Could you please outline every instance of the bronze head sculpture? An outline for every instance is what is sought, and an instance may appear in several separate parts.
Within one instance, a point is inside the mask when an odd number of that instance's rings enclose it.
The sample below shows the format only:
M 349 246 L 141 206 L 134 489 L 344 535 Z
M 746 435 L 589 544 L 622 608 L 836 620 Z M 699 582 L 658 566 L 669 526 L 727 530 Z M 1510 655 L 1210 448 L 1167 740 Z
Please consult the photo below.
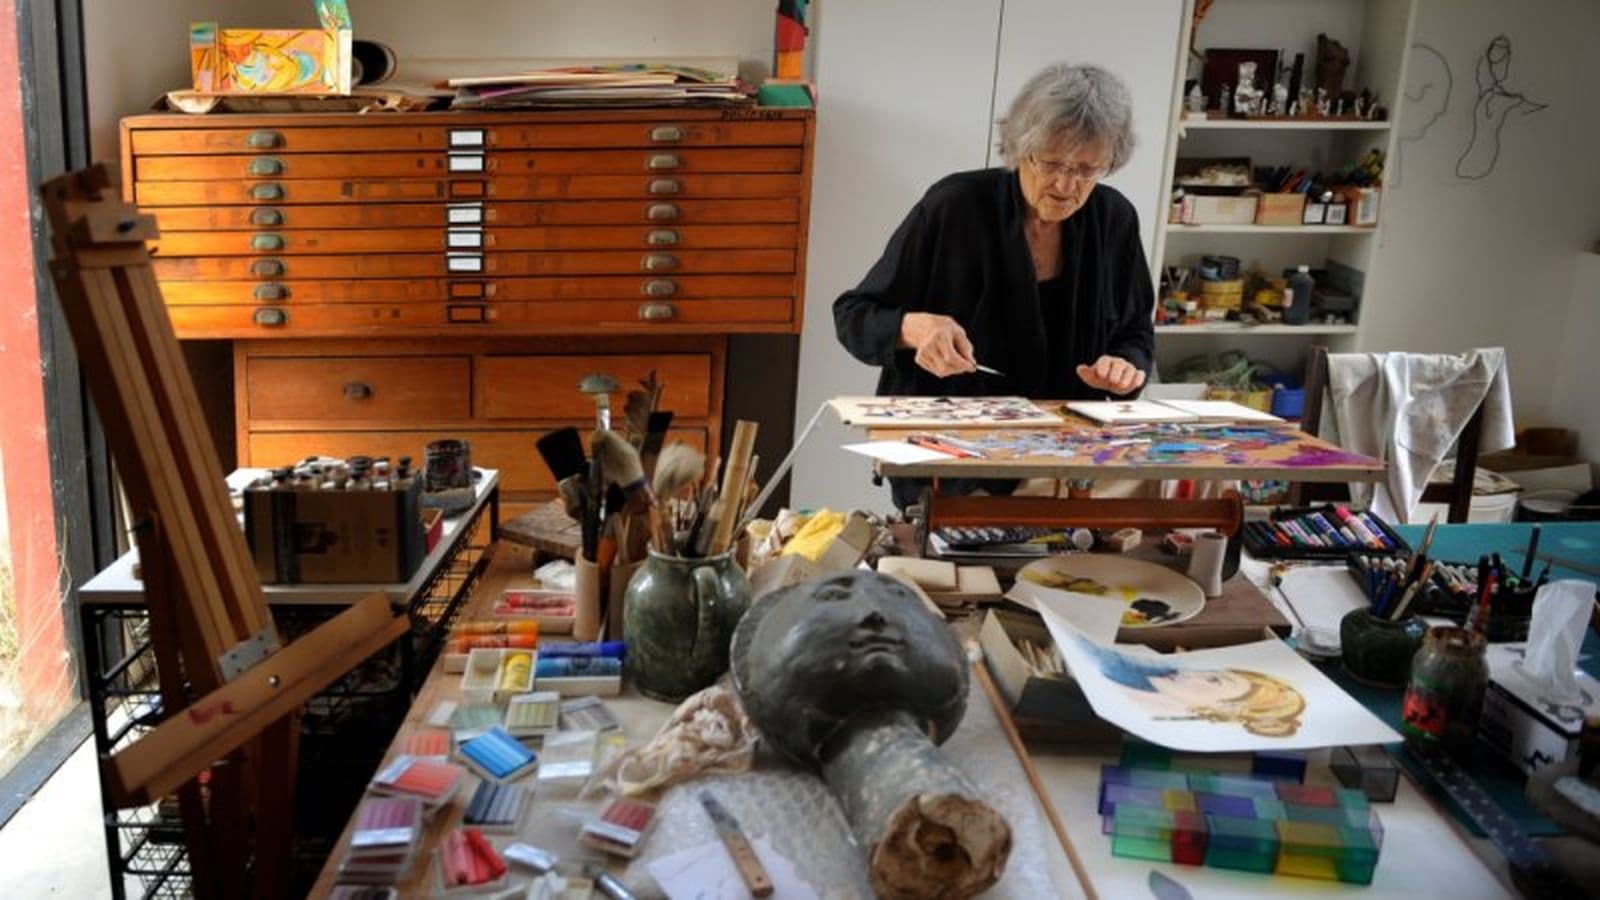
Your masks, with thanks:
M 867 848 L 874 890 L 880 897 L 968 897 L 992 886 L 1001 876 L 1010 848 L 1010 830 L 1004 819 L 977 796 L 969 780 L 936 749 L 955 731 L 965 711 L 969 678 L 961 648 L 949 630 L 905 584 L 872 572 L 850 572 L 817 579 L 771 592 L 756 601 L 735 630 L 730 653 L 735 689 L 762 737 L 783 754 L 820 772 L 842 805 L 857 839 Z

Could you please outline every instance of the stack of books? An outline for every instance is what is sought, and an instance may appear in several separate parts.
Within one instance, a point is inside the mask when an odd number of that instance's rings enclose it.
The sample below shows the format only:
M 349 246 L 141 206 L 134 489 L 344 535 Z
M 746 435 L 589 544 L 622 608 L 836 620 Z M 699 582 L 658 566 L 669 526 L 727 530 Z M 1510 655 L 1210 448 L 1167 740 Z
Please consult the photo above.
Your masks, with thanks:
M 493 109 L 554 107 L 721 106 L 754 104 L 755 92 L 738 78 L 734 69 L 723 70 L 684 65 L 641 62 L 575 65 L 496 75 L 451 78 L 444 84 L 456 91 L 452 109 Z

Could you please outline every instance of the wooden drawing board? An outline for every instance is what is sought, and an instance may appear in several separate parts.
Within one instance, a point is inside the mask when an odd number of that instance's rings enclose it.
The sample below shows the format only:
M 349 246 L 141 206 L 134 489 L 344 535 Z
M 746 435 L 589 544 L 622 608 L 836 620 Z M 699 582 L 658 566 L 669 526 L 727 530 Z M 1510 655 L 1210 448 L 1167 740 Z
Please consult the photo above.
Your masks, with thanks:
M 950 458 L 903 464 L 877 463 L 881 473 L 892 477 L 1114 479 L 1160 480 L 1165 479 L 1277 479 L 1302 482 L 1375 482 L 1383 478 L 1383 461 L 1346 451 L 1327 441 L 1304 434 L 1292 425 L 1268 423 L 1102 426 L 1071 415 L 1054 428 L 948 429 L 938 431 L 984 449 L 985 458 Z M 903 440 L 904 429 L 871 429 L 869 440 Z

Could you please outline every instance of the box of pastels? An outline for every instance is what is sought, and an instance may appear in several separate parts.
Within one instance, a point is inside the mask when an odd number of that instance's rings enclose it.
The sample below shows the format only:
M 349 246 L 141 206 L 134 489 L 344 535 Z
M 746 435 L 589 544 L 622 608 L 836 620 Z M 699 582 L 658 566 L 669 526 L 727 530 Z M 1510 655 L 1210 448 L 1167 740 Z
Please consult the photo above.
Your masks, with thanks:
M 559 634 L 570 634 L 576 617 L 576 595 L 570 591 L 535 589 L 507 589 L 491 610 L 496 619 L 536 622 L 546 633 Z
M 460 620 L 452 626 L 444 650 L 444 672 L 455 674 L 465 673 L 470 652 L 475 649 L 508 649 L 535 650 L 539 644 L 540 622 L 531 619 L 517 620 Z
M 466 668 L 462 674 L 461 689 L 463 701 L 468 704 L 504 704 L 514 695 L 528 692 L 533 689 L 534 650 L 508 648 L 474 648 L 469 653 Z
M 1388 523 L 1375 513 L 1353 509 L 1343 504 L 1326 504 L 1317 506 L 1273 510 L 1268 519 L 1245 521 L 1242 535 L 1245 548 L 1257 559 L 1299 559 L 1341 562 L 1352 553 L 1405 556 L 1411 553 L 1411 547 Z
M 541 691 L 553 691 L 565 697 L 589 695 L 600 696 L 617 696 L 621 690 L 623 662 L 626 654 L 625 642 L 608 641 L 593 643 L 547 644 L 540 648 L 534 668 L 534 687 Z

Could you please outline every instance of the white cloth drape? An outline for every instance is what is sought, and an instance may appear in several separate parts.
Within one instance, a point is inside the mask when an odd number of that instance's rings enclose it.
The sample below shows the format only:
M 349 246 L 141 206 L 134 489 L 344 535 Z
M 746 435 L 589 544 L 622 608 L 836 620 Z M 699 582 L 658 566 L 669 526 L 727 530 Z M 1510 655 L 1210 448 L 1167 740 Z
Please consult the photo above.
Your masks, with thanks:
M 1328 394 L 1343 448 L 1384 459 L 1388 467 L 1385 481 L 1377 486 L 1351 484 L 1352 497 L 1391 521 L 1409 522 L 1431 475 L 1447 454 L 1480 404 L 1484 410 L 1479 453 L 1488 453 L 1513 447 L 1515 438 L 1504 348 L 1485 348 L 1458 355 L 1401 353 L 1328 354 Z

